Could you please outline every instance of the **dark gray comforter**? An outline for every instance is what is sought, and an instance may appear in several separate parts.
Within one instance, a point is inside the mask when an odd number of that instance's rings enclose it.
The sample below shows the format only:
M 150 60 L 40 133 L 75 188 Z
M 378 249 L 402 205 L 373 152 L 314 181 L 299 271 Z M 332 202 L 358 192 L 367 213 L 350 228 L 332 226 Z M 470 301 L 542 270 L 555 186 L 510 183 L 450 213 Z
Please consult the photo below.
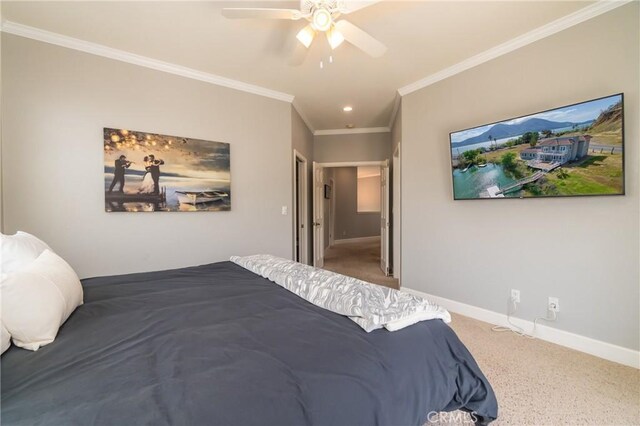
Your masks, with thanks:
M 227 261 L 203 266 L 167 271 L 97 278 L 84 280 L 85 304 L 77 309 L 62 327 L 55 341 L 35 352 L 12 347 L 1 357 L 1 419 L 3 425 L 25 424 L 184 425 L 422 425 L 430 411 L 471 410 L 482 423 L 498 416 L 495 394 L 468 351 L 448 326 L 439 320 L 426 321 L 393 333 L 380 329 L 368 334 L 347 318 L 316 307 L 275 284 Z

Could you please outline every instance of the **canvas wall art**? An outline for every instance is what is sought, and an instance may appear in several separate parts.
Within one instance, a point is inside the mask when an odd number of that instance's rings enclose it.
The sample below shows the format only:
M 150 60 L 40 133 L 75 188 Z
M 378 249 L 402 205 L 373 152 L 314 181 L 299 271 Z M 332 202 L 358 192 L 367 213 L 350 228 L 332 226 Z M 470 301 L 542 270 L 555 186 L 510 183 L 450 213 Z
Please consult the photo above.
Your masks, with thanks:
M 226 143 L 121 129 L 104 128 L 104 174 L 105 208 L 107 212 L 154 212 L 229 211 L 231 205 L 230 145 Z
M 609 96 L 503 121 L 450 133 L 454 199 L 481 199 L 610 195 L 624 195 L 624 117 L 623 94 Z

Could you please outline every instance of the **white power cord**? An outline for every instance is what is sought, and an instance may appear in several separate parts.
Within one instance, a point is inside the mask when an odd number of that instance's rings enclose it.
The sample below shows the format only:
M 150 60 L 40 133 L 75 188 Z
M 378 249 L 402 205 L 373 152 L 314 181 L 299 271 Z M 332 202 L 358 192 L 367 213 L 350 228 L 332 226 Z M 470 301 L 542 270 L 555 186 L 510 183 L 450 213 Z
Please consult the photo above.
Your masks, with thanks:
M 517 308 L 516 301 L 512 298 L 508 298 L 507 315 L 507 321 L 511 327 L 505 326 L 496 326 L 492 327 L 492 331 L 497 332 L 505 332 L 510 331 L 520 336 L 532 339 L 536 339 L 535 334 L 537 323 L 539 320 L 550 322 L 556 321 L 557 315 L 555 311 L 551 310 L 552 318 L 546 317 L 538 317 L 534 319 L 533 323 L 533 327 L 531 333 L 527 333 L 523 328 L 518 326 L 511 321 L 511 316 L 516 312 Z

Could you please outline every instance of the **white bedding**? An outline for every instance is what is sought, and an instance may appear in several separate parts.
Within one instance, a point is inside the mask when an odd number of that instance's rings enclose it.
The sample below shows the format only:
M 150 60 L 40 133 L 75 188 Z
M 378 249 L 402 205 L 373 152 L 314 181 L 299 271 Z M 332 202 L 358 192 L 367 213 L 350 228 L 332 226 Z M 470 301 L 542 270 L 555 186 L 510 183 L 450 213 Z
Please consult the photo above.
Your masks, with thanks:
M 0 284 L 2 322 L 11 335 L 14 345 L 33 351 L 54 341 L 60 327 L 77 307 L 83 304 L 83 289 L 78 277 L 70 265 L 49 249 L 45 249 L 35 260 L 25 267 L 8 275 Z
M 450 314 L 443 308 L 423 298 L 397 290 L 380 286 L 350 277 L 269 255 L 256 255 L 243 257 L 233 256 L 230 260 L 246 269 L 272 281 L 315 305 L 339 314 L 347 316 L 368 332 L 383 327 L 390 331 L 398 330 L 421 321 L 433 319 L 440 319 L 447 323 L 451 321 Z

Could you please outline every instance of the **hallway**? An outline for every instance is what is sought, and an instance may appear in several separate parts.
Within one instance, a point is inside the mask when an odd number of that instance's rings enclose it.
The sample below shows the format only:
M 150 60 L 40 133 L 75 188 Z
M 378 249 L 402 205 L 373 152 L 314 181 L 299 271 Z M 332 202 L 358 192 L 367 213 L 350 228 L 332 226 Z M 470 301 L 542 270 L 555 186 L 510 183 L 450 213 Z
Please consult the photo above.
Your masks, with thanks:
M 373 241 L 337 244 L 325 250 L 325 254 L 324 269 L 345 275 L 354 277 L 368 282 L 392 288 L 398 289 L 399 283 L 397 279 L 385 276 L 380 267 L 380 239 Z

